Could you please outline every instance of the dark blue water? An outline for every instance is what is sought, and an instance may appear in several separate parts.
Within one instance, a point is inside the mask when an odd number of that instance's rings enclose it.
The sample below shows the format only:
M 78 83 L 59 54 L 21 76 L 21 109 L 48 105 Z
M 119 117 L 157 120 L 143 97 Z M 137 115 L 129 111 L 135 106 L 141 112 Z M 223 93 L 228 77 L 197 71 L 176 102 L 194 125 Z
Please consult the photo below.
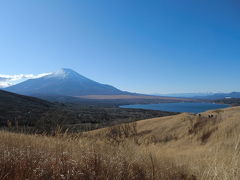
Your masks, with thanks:
M 141 104 L 129 105 L 119 106 L 122 108 L 129 108 L 140 109 L 157 110 L 173 112 L 185 112 L 194 113 L 198 113 L 210 110 L 219 109 L 229 107 L 229 105 L 223 104 L 204 103 L 196 103 L 182 102 L 180 103 L 170 103 L 152 104 Z

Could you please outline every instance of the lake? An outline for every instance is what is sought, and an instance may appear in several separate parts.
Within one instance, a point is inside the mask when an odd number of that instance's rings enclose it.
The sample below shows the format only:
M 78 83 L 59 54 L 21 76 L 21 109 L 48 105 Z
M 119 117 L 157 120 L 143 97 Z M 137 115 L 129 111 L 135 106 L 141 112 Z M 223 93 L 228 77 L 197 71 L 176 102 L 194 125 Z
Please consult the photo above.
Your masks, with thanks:
M 223 108 L 230 107 L 229 105 L 223 104 L 205 103 L 198 103 L 192 102 L 194 103 L 186 102 L 183 102 L 179 103 L 170 103 L 152 104 L 143 104 L 125 105 L 119 107 L 123 108 L 127 108 L 142 109 L 153 110 L 157 110 L 173 112 L 185 112 L 194 113 L 198 113 L 210 110 L 220 109 Z

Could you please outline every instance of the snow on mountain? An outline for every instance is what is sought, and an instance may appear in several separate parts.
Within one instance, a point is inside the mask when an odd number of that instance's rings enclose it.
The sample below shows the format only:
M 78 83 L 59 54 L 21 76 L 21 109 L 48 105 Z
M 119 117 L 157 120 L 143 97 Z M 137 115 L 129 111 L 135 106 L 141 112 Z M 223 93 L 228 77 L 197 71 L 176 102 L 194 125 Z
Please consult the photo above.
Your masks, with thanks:
M 64 69 L 66 68 L 58 70 L 58 71 L 42 77 L 34 79 L 30 79 L 21 83 L 11 86 L 5 89 L 8 91 L 26 95 L 58 95 L 71 96 L 94 95 L 112 95 L 127 94 L 127 92 L 124 92 L 110 85 L 102 84 L 87 78 L 74 71 L 70 69 Z

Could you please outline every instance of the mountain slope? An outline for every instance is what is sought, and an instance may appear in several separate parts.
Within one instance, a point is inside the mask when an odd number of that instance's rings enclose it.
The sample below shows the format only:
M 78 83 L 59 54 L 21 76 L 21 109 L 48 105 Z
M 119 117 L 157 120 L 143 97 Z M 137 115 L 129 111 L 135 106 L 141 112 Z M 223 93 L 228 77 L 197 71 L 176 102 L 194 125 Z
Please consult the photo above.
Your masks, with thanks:
M 37 97 L 48 101 L 59 102 L 67 102 L 80 104 L 84 103 L 89 104 L 101 104 L 103 103 L 109 105 L 109 104 L 114 105 L 130 104 L 143 103 L 154 103 L 171 102 L 192 101 L 191 99 L 183 98 L 178 98 L 154 96 L 132 93 L 120 90 L 112 86 L 96 82 L 85 77 L 70 69 L 62 69 L 58 71 L 37 79 L 31 79 L 7 88 L 5 90 L 19 94 Z
M 46 101 L 31 97 L 20 95 L 13 93 L 8 92 L 1 90 L 0 91 L 0 125 L 6 125 L 7 121 L 11 121 L 13 123 L 16 121 L 23 125 L 31 125 L 32 123 L 33 122 L 37 120 L 52 107 L 55 105 L 51 103 Z
M 86 137 L 93 138 L 108 139 L 112 142 L 122 142 L 128 149 L 132 150 L 134 146 L 130 146 L 126 143 L 133 142 L 137 142 L 138 147 L 142 147 L 142 151 L 146 152 L 151 155 L 154 154 L 155 162 L 166 162 L 173 161 L 178 167 L 183 166 L 190 170 L 195 176 L 193 179 L 217 179 L 221 180 L 226 179 L 239 179 L 240 175 L 239 166 L 240 168 L 240 135 L 239 137 L 240 127 L 239 121 L 240 113 L 240 107 L 233 107 L 224 109 L 205 112 L 200 115 L 185 113 L 173 116 L 149 119 L 139 121 L 135 124 L 125 124 L 118 126 L 91 131 L 86 133 Z M 133 149 L 135 153 L 141 151 L 139 150 Z
M 112 95 L 129 94 L 126 92 L 124 92 L 112 86 L 96 82 L 85 77 L 70 69 L 61 69 L 61 70 L 43 77 L 35 79 L 31 79 L 13 86 L 6 88 L 7 91 L 9 91 L 25 95 L 37 96 L 44 95 L 48 95 L 71 96 L 94 95 Z
M 155 143 L 163 145 L 171 144 L 172 146 L 177 147 L 180 145 L 207 145 L 215 143 L 217 144 L 220 143 L 219 139 L 229 139 L 225 141 L 233 143 L 233 138 L 231 141 L 231 136 L 239 135 L 240 126 L 239 122 L 240 112 L 240 106 L 234 107 L 209 111 L 198 114 L 184 113 L 177 115 L 149 119 L 137 121 L 137 129 L 138 133 L 139 143 Z M 88 132 L 89 134 L 98 135 L 98 136 L 103 135 L 108 132 L 109 128 L 106 128 Z
M 55 130 L 56 127 L 59 126 L 73 132 L 80 131 L 85 131 L 90 129 L 94 129 L 108 126 L 125 122 L 129 122 L 141 119 L 165 116 L 167 115 L 178 114 L 176 113 L 149 110 L 131 109 L 126 109 L 114 107 L 88 106 L 90 105 L 52 103 L 37 98 L 20 95 L 0 90 L 0 127 L 4 127 L 9 126 L 9 122 L 13 128 L 18 128 L 18 130 L 31 130 L 31 132 L 46 132 L 50 133 Z

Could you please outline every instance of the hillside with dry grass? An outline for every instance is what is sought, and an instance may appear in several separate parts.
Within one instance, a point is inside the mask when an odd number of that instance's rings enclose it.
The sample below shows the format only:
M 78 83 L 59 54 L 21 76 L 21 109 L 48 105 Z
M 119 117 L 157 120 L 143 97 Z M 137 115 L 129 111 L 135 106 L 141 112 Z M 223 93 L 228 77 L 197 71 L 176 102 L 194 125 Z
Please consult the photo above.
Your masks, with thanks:
M 98 179 L 192 179 L 234 179 L 236 180 L 240 178 L 240 145 L 239 147 L 240 139 L 240 107 L 235 107 L 226 109 L 206 112 L 198 115 L 185 113 L 178 115 L 144 120 L 133 123 L 120 125 L 79 134 L 58 133 L 53 137 L 42 135 L 28 135 L 5 132 L 0 132 L 0 179 Z

